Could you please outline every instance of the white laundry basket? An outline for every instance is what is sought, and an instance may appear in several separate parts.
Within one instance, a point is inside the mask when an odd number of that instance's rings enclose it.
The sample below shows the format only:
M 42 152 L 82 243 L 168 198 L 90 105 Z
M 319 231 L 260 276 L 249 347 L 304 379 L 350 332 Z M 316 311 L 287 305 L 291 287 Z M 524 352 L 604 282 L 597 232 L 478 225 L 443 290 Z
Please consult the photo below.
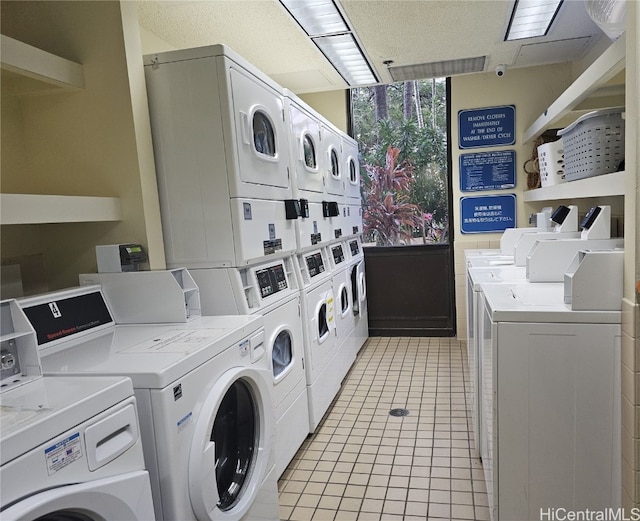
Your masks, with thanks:
M 552 186 L 566 182 L 564 164 L 564 152 L 562 140 L 551 142 L 538 146 L 538 159 L 541 183 L 541 187 Z
M 622 117 L 623 108 L 595 111 L 582 116 L 571 125 L 558 131 L 563 143 L 566 175 L 566 180 L 570 181 L 600 175 L 617 171 L 624 158 L 625 134 L 624 121 Z

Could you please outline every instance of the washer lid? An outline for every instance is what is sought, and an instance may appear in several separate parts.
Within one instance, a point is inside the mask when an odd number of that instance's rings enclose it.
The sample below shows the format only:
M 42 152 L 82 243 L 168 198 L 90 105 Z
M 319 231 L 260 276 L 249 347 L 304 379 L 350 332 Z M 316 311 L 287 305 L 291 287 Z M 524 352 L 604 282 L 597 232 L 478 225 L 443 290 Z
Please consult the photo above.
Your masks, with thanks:
M 564 302 L 564 283 L 488 283 L 481 285 L 489 313 L 494 322 L 524 322 L 547 323 L 602 323 L 619 324 L 621 320 L 621 311 L 572 311 Z
M 45 349 L 40 352 L 43 374 L 108 375 L 129 376 L 133 381 L 133 388 L 162 389 L 220 353 L 230 348 L 244 349 L 246 338 L 262 328 L 263 319 L 260 315 L 203 317 L 185 323 L 158 325 L 129 325 L 117 326 L 110 331 L 86 337 L 77 342 L 69 341 L 50 349 Z
M 130 379 L 121 377 L 44 377 L 3 393 L 0 397 L 0 428 L 2 449 L 0 459 L 2 465 L 57 436 L 72 427 L 82 423 L 133 395 L 133 387 Z

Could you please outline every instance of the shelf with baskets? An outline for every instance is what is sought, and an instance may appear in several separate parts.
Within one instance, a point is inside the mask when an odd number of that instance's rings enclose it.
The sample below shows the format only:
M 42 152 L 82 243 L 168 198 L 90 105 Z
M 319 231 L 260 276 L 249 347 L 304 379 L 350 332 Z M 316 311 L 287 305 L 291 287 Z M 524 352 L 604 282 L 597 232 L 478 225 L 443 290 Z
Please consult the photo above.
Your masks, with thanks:
M 585 113 L 596 108 L 609 108 L 620 104 L 624 97 L 621 93 L 620 85 L 609 85 L 610 80 L 619 77 L 625 66 L 626 43 L 624 35 L 617 40 L 580 75 L 524 132 L 522 142 L 527 143 L 533 140 L 547 129 L 564 126 Z
M 625 172 L 621 171 L 550 186 L 535 189 L 524 192 L 524 202 L 536 202 L 571 199 L 613 196 L 623 196 L 625 193 Z

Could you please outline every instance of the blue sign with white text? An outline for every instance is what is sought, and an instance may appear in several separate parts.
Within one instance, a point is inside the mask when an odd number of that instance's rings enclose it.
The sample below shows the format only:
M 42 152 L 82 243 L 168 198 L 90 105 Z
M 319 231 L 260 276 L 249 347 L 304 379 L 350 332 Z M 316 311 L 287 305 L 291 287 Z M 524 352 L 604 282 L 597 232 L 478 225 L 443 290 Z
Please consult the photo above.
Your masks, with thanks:
M 462 110 L 458 112 L 459 134 L 459 149 L 486 147 L 514 145 L 516 141 L 515 136 L 515 105 L 503 106 L 478 109 Z
M 516 227 L 516 198 L 515 194 L 510 194 L 506 195 L 461 197 L 460 201 L 461 221 L 461 233 L 480 233 L 501 232 L 508 228 Z
M 516 183 L 515 151 L 511 150 L 507 151 L 501 151 L 461 154 L 459 159 L 460 165 L 460 191 L 478 191 L 507 189 L 514 188 Z

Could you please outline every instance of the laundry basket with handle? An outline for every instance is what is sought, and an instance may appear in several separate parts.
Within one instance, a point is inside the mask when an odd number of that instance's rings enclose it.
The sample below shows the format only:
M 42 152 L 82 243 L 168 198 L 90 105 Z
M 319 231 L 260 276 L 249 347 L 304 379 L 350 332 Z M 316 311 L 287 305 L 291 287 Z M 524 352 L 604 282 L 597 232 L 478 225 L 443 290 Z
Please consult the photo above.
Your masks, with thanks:
M 574 123 L 558 132 L 562 139 L 565 166 L 566 180 L 571 181 L 618 171 L 620 165 L 624 158 L 625 135 L 624 120 L 622 116 L 623 107 L 613 109 L 601 110 L 588 113 L 577 119 Z

